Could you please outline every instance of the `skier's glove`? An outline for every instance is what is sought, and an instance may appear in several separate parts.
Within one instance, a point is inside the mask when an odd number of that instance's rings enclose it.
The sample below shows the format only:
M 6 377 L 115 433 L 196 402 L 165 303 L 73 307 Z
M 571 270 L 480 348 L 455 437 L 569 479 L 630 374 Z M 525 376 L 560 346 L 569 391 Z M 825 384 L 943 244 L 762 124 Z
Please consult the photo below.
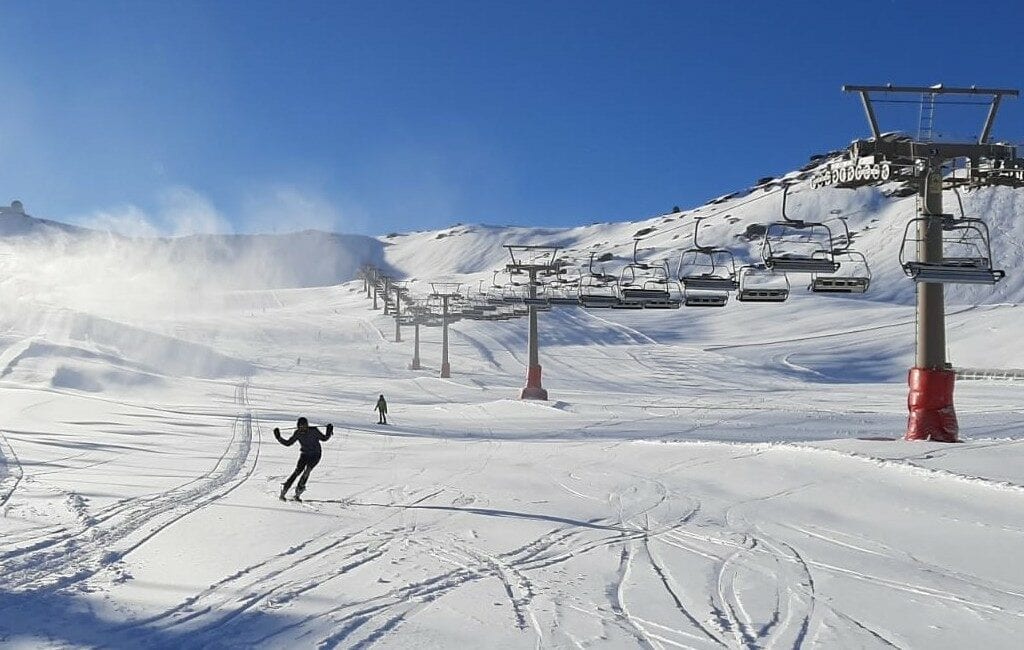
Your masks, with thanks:
M 329 422 L 326 426 L 326 431 L 328 435 L 332 434 L 333 432 L 333 424 Z
M 273 434 L 274 432 L 275 436 L 279 436 L 280 434 L 280 429 L 276 427 L 273 430 Z

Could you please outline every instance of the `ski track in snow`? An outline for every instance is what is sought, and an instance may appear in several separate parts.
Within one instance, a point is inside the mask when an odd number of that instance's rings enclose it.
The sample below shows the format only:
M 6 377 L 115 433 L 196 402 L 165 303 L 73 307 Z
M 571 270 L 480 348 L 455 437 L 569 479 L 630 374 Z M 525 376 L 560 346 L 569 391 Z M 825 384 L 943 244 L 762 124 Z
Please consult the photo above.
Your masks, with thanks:
M 646 314 L 557 309 L 541 320 L 545 382 L 557 403 L 541 405 L 516 401 L 526 363 L 523 323 L 461 323 L 451 328 L 452 379 L 436 378 L 439 330 L 425 330 L 423 371 L 407 371 L 410 342 L 392 343 L 393 322 L 371 312 L 363 294 L 345 286 L 232 293 L 240 312 L 191 313 L 145 319 L 152 327 L 250 363 L 256 375 L 223 394 L 227 379 L 146 378 L 220 394 L 187 402 L 106 380 L 132 365 L 128 343 L 76 331 L 52 343 L 52 359 L 25 354 L 34 340 L 0 329 L 4 392 L 24 404 L 20 422 L 0 433 L 0 525 L 11 526 L 0 550 L 0 639 L 54 646 L 338 648 L 453 646 L 473 637 L 480 647 L 597 647 L 783 649 L 805 647 L 999 647 L 1024 635 L 1024 578 L 1012 563 L 994 566 L 1021 541 L 1019 437 L 938 448 L 875 444 L 855 437 L 891 435 L 902 422 L 903 385 L 841 382 L 844 347 L 874 343 L 879 366 L 894 365 L 892 349 L 912 336 L 906 305 L 849 301 L 850 321 L 801 305 L 799 296 L 772 317 L 743 322 L 732 310 Z M 180 440 L 165 444 L 135 472 L 181 462 L 138 497 L 102 493 L 103 465 L 145 446 L 145 426 L 126 435 L 130 416 L 172 431 L 226 416 L 231 425 L 203 442 L 220 451 L 199 463 Z M 280 504 L 276 485 L 293 461 L 292 454 L 260 454 L 261 418 L 269 424 L 302 414 L 341 425 L 325 451 L 305 502 Z M 967 386 L 963 421 L 981 418 L 990 435 L 1013 435 L 1021 410 L 1006 386 Z M 1012 328 L 1016 306 L 987 309 L 985 325 L 973 305 L 950 311 L 951 323 L 986 343 L 998 327 Z M 397 424 L 384 428 L 368 424 L 367 393 L 387 392 Z M 205 560 L 196 566 L 160 567 L 166 547 Z M 107 456 L 82 450 L 81 432 L 111 437 Z M 222 565 L 202 553 L 222 543 L 237 554 Z M 715 209 L 714 230 L 725 213 L 744 214 L 727 205 Z M 81 620 L 87 626 L 78 637 L 65 632 Z
M 124 558 L 163 530 L 192 513 L 231 492 L 252 475 L 259 453 L 259 437 L 253 438 L 254 427 L 258 432 L 259 424 L 248 407 L 247 384 L 243 382 L 235 386 L 235 403 L 248 409 L 233 420 L 231 438 L 222 455 L 208 472 L 161 494 L 120 501 L 97 512 L 88 514 L 82 524 L 73 529 L 62 529 L 0 553 L 0 567 L 5 577 L 5 587 L 13 591 L 52 591 L 70 588 L 104 571 L 115 571 Z
M 24 473 L 18 458 L 5 435 L 0 430 L 0 513 L 6 514 L 7 509 L 6 505 L 16 490 L 23 477 Z

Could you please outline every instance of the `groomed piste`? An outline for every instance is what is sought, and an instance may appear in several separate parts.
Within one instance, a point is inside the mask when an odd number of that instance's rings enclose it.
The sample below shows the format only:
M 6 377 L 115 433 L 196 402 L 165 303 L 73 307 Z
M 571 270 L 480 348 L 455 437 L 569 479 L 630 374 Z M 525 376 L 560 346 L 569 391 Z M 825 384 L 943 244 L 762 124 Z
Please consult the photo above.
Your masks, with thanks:
M 457 283 L 481 295 L 506 290 L 507 244 L 558 246 L 580 261 L 579 278 L 601 264 L 620 283 L 622 268 L 704 247 L 728 251 L 739 268 L 758 263 L 762 244 L 756 225 L 780 221 L 780 185 L 753 187 L 691 209 L 634 221 L 555 230 L 468 225 L 372 238 L 310 232 L 288 235 L 131 239 L 39 220 L 11 208 L 0 214 L 0 640 L 4 647 L 437 647 L 862 648 L 1011 647 L 1024 633 L 1024 569 L 1014 556 L 1024 545 L 1024 385 L 1005 369 L 1024 368 L 1020 344 L 1024 274 L 1014 267 L 1024 254 L 1024 190 L 993 187 L 963 194 L 965 215 L 985 215 L 994 260 L 1009 272 L 997 285 L 947 288 L 948 354 L 954 368 L 972 369 L 955 385 L 960 445 L 907 440 L 907 369 L 914 365 L 914 288 L 899 260 L 905 224 L 917 215 L 917 202 L 895 182 L 854 190 L 796 187 L 788 198 L 791 215 L 840 214 L 872 271 L 866 293 L 820 295 L 793 281 L 785 302 L 729 302 L 719 309 L 586 309 L 564 304 L 540 314 L 538 331 L 546 401 L 520 400 L 528 365 L 526 320 L 462 320 L 449 325 L 450 378 L 441 378 L 441 329 L 422 327 L 418 369 L 412 369 L 412 329 L 395 342 L 395 319 L 374 308 L 357 273 L 368 265 L 404 282 L 410 294 L 429 295 L 431 281 Z M 281 484 L 294 468 L 295 451 L 274 441 L 273 427 L 290 433 L 298 416 L 335 427 L 300 503 L 278 501 Z M 373 403 L 386 394 L 390 425 L 378 425 Z

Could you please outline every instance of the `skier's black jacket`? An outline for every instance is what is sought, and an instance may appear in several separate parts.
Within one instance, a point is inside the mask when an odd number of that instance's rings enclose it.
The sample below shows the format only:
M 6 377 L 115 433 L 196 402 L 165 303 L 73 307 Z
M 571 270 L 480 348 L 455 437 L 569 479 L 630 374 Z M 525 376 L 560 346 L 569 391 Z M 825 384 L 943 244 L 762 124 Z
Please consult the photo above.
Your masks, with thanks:
M 322 452 L 320 442 L 328 440 L 332 436 L 333 430 L 333 426 L 328 424 L 326 434 L 321 432 L 317 427 L 313 426 L 307 427 L 304 432 L 296 429 L 290 438 L 284 439 L 280 434 L 279 430 L 275 429 L 274 434 L 278 441 L 285 446 L 290 446 L 298 441 L 300 445 L 302 455 L 315 456 L 320 456 Z

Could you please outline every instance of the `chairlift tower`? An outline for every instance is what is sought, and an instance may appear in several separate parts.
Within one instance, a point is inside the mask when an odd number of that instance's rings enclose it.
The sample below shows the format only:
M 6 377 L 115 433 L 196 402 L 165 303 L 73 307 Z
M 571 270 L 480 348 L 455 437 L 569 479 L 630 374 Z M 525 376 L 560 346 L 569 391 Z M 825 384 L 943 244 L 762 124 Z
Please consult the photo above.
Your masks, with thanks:
M 417 316 L 414 320 L 414 352 L 412 360 L 409 367 L 413 370 L 417 370 L 421 368 L 420 357 L 420 329 L 421 321 Z
M 916 281 L 917 338 L 915 366 L 909 370 L 908 424 L 906 440 L 958 441 L 958 425 L 953 402 L 954 373 L 946 359 L 946 336 L 943 282 L 965 282 L 953 259 L 944 261 L 943 233 L 952 218 L 943 211 L 942 189 L 957 186 L 980 187 L 990 185 L 1024 186 L 1024 161 L 1017 158 L 1016 146 L 990 142 L 991 130 L 1002 98 L 1019 96 L 1019 90 L 994 88 L 929 86 L 930 87 L 887 85 L 844 85 L 842 91 L 860 94 L 871 132 L 871 138 L 856 140 L 850 145 L 848 160 L 829 165 L 813 177 L 812 185 L 851 188 L 900 181 L 917 187 L 922 215 L 917 224 L 915 267 L 929 269 L 929 274 L 912 275 Z M 988 111 L 977 141 L 934 141 L 933 107 L 944 103 L 987 105 Z M 923 103 L 917 139 L 880 131 L 874 103 L 908 103 L 907 95 L 917 95 Z M 957 163 L 966 161 L 967 175 L 956 176 Z M 1003 276 L 990 273 L 991 285 Z M 953 101 L 942 101 L 950 96 L 957 98 Z
M 389 284 L 395 295 L 395 305 L 394 309 L 395 327 L 395 342 L 401 342 L 401 306 L 403 301 L 408 293 L 408 288 L 404 282 L 397 281 L 393 281 Z
M 432 292 L 429 297 L 441 300 L 442 306 L 442 359 L 440 373 L 440 378 L 449 378 L 451 374 L 449 359 L 448 329 L 449 325 L 449 301 L 461 298 L 460 289 L 462 283 L 436 282 L 431 284 Z
M 367 265 L 363 265 L 358 272 L 357 277 L 363 281 L 363 289 L 366 293 L 368 298 L 370 297 L 369 290 L 369 275 L 371 272 L 371 268 Z
M 529 320 L 527 385 L 522 390 L 520 399 L 548 400 L 548 393 L 542 386 L 542 371 L 539 361 L 538 339 L 537 298 L 538 274 L 541 273 L 550 275 L 557 274 L 559 268 L 556 258 L 558 248 L 549 246 L 515 245 L 506 245 L 512 261 L 505 268 L 510 275 L 528 274 L 528 293 L 527 297 Z
M 381 286 L 380 288 L 384 302 L 383 307 L 383 315 L 387 316 L 391 315 L 390 300 L 390 295 L 392 287 L 393 278 L 386 275 L 381 276 Z
M 417 370 L 421 368 L 420 355 L 420 327 L 424 320 L 424 315 L 428 308 L 424 305 L 418 302 L 411 301 L 407 308 L 407 312 L 412 315 L 412 321 L 414 329 L 414 348 L 413 357 L 409 367 L 412 370 Z

